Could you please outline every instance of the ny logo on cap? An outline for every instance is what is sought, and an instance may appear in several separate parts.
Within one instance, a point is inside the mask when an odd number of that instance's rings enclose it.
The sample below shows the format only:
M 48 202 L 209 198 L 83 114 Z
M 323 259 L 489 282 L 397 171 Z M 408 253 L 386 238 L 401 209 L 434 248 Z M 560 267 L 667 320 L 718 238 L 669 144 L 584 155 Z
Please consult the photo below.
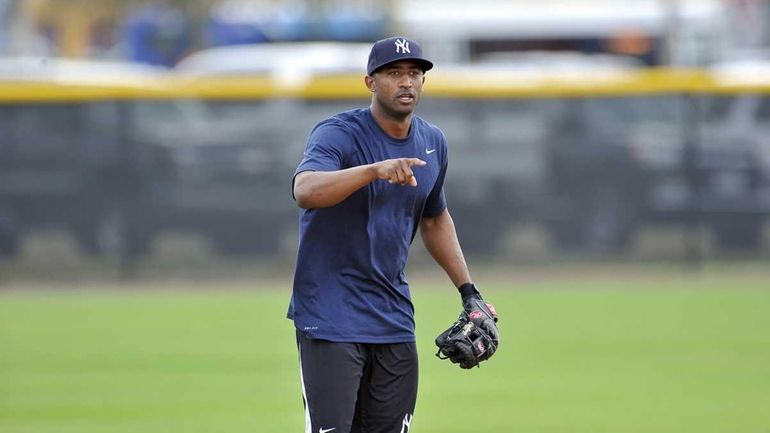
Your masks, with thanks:
M 404 53 L 402 54 L 410 53 L 409 42 L 408 40 L 404 39 L 396 39 L 395 42 L 396 49 L 396 53 Z

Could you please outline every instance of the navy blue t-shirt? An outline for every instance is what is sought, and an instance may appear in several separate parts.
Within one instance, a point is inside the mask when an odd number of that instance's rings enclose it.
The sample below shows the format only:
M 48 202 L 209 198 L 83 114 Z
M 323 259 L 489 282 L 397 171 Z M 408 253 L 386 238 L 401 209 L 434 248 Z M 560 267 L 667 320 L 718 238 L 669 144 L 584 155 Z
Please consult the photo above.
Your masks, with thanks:
M 300 238 L 292 297 L 288 313 L 296 328 L 309 337 L 337 342 L 380 343 L 411 342 L 415 340 L 413 310 L 408 283 L 404 274 L 409 248 L 423 216 L 430 217 L 440 215 L 446 208 L 443 187 L 447 166 L 447 142 L 440 129 L 413 115 L 409 136 L 404 139 L 391 138 L 377 125 L 369 108 L 344 112 L 319 123 L 311 132 L 305 152 L 295 174 L 305 171 L 334 171 L 395 158 L 418 158 L 427 162 L 426 166 L 412 166 L 418 187 L 389 184 L 386 180 L 376 180 L 363 187 L 335 206 L 300 211 Z

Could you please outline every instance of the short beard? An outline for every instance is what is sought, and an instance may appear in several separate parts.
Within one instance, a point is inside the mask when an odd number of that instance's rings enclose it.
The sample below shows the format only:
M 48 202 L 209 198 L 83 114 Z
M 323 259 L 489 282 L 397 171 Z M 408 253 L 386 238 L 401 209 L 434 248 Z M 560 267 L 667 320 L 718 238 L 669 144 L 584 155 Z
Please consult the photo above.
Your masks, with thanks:
M 392 108 L 391 106 L 384 103 L 377 97 L 375 95 L 375 101 L 379 106 L 383 114 L 387 117 L 395 121 L 399 122 L 404 121 L 408 118 L 414 113 L 414 109 L 410 110 L 407 112 L 399 111 Z M 417 102 L 417 99 L 415 99 L 415 107 Z

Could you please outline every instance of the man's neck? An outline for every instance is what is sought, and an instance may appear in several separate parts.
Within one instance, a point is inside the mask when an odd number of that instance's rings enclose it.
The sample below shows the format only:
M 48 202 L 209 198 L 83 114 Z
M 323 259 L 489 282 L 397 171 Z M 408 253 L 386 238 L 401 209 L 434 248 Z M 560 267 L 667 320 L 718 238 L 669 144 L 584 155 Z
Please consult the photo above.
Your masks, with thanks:
M 408 137 L 410 129 L 413 114 L 411 113 L 402 118 L 396 118 L 387 114 L 379 107 L 375 104 L 371 104 L 370 110 L 376 123 L 386 134 L 396 139 L 403 139 Z

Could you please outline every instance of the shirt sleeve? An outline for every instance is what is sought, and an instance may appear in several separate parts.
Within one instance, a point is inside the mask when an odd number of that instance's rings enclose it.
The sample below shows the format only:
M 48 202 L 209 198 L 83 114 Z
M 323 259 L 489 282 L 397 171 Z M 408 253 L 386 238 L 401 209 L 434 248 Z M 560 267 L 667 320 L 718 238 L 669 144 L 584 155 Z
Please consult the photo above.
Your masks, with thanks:
M 345 167 L 346 155 L 346 149 L 350 149 L 351 138 L 341 125 L 326 122 L 318 125 L 311 131 L 302 159 L 295 172 L 295 176 L 299 173 L 305 171 L 332 171 L 339 170 Z
M 346 162 L 348 159 L 346 156 L 346 150 L 351 148 L 352 139 L 342 126 L 331 122 L 322 122 L 315 127 L 311 132 L 302 159 L 294 173 L 292 180 L 292 198 L 294 195 L 294 181 L 298 173 L 306 171 L 335 171 L 346 167 Z

